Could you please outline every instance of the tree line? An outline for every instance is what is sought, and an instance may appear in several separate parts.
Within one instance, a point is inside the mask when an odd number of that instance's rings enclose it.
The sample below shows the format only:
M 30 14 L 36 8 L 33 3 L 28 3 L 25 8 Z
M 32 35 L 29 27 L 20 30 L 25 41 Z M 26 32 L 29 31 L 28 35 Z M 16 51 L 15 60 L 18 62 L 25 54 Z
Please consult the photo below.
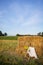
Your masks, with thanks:
M 4 33 L 3 34 L 1 30 L 0 32 L 0 36 L 7 36 L 7 33 L 6 32 Z M 26 35 L 16 34 L 16 36 L 33 36 L 29 34 Z M 38 34 L 37 32 L 37 36 L 42 36 L 43 38 L 43 32 L 39 32 Z
M 1 30 L 0 32 L 0 36 L 7 36 L 7 33 L 6 32 L 4 33 L 3 34 Z
M 43 32 L 40 32 L 36 35 L 41 36 L 43 37 Z
M 16 36 L 34 36 L 30 34 L 26 35 L 16 34 Z M 38 34 L 37 32 L 37 36 L 42 36 L 43 38 L 43 32 L 39 32 Z

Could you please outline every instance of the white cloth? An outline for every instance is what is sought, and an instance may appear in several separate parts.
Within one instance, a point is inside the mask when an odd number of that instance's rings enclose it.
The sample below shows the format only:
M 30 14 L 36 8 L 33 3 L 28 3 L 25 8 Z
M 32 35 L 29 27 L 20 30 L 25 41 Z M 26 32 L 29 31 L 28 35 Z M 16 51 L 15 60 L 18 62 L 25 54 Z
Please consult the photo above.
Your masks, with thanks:
M 29 47 L 27 51 L 27 52 L 31 58 L 32 57 L 33 57 L 37 59 L 37 55 L 34 47 Z

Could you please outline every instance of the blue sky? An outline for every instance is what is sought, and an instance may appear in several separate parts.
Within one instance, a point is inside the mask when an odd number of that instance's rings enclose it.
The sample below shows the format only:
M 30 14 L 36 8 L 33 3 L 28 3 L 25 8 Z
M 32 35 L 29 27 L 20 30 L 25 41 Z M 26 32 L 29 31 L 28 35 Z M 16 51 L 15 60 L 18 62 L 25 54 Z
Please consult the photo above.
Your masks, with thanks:
M 43 32 L 43 0 L 0 0 L 0 29 L 3 33 L 6 32 L 9 34 L 7 35 L 16 35 L 17 33 L 22 34 L 37 34 L 39 32 Z

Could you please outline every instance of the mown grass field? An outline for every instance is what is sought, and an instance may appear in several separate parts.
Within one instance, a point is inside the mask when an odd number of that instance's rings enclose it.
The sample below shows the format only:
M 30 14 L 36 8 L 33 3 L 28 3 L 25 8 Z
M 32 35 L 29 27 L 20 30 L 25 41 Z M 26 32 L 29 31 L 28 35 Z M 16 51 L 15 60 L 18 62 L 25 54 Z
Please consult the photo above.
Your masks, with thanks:
M 18 36 L 0 36 L 0 40 L 17 40 L 18 38 Z
M 32 58 L 29 60 L 27 60 L 27 59 L 20 56 L 19 55 L 19 51 L 17 55 L 16 52 L 17 51 L 15 51 L 18 45 L 18 37 L 12 37 L 14 36 L 8 37 L 2 37 L 4 36 L 0 37 L 0 65 L 43 65 L 40 61 L 41 60 L 32 59 Z

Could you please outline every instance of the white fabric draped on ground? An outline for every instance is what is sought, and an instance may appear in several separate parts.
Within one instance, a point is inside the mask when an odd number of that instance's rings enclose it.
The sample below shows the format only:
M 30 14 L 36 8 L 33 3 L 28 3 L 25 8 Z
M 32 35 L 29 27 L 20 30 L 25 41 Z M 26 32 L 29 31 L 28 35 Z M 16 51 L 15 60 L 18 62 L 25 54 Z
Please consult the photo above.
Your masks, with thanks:
M 33 57 L 37 59 L 38 58 L 34 47 L 29 47 L 27 51 L 27 52 L 31 58 L 32 57 Z

